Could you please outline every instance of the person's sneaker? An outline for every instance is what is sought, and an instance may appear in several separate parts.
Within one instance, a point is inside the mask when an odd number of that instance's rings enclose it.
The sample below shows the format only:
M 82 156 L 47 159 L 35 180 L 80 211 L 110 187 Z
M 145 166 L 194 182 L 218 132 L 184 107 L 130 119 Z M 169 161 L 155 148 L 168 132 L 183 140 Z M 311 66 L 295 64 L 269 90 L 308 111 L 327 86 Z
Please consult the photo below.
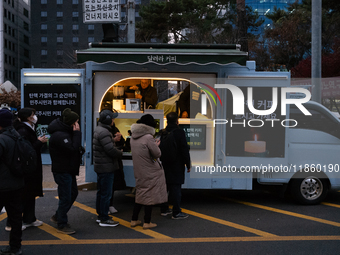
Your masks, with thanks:
M 56 215 L 53 215 L 50 219 L 50 221 L 56 224 L 58 223 Z
M 114 208 L 116 207 L 111 206 L 110 205 L 108 214 L 113 214 L 119 212 Z
M 32 227 L 37 227 L 42 225 L 44 223 L 41 221 L 37 220 L 31 223 L 23 223 L 23 226 L 27 227 L 25 228 Z
M 12 247 L 9 246 L 5 247 L 6 248 L 0 250 L 1 254 L 16 255 L 21 255 L 22 253 L 22 249 L 20 248 L 16 250 L 11 249 L 11 248 Z
M 171 209 L 167 209 L 167 211 L 166 212 L 162 212 L 161 215 L 162 216 L 166 216 L 172 214 L 172 210 Z
M 157 224 L 153 223 L 149 222 L 151 223 L 144 223 L 143 225 L 143 229 L 148 229 L 152 228 L 157 227 Z
M 59 227 L 57 228 L 57 232 L 60 233 L 70 235 L 76 233 L 76 231 L 71 228 L 69 224 L 64 225 L 63 227 Z
M 119 225 L 119 222 L 111 220 L 111 219 L 104 221 L 100 221 L 99 226 L 104 227 L 115 227 Z
M 5 226 L 5 230 L 9 232 L 11 231 L 11 226 Z M 23 224 L 22 227 L 22 231 L 26 229 L 26 228 Z
M 132 227 L 136 227 L 136 226 L 141 224 L 141 221 L 139 220 L 135 221 L 131 221 L 130 226 Z
M 185 219 L 189 217 L 189 215 L 182 212 L 178 213 L 177 215 L 173 216 L 172 215 L 172 219 Z
M 100 223 L 102 221 L 100 219 L 96 219 L 96 223 Z

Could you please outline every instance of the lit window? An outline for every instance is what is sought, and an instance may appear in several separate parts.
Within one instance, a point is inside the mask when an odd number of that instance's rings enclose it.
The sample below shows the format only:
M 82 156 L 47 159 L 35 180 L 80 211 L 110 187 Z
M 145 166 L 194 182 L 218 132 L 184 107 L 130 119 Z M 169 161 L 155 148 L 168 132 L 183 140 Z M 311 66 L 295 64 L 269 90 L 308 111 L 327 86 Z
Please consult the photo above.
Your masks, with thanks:
M 41 4 L 47 4 L 47 0 L 41 0 Z
M 58 43 L 62 43 L 63 41 L 63 37 L 57 37 L 57 41 Z
M 79 41 L 79 37 L 73 37 L 72 40 L 73 43 L 78 43 Z
M 41 24 L 41 30 L 47 30 L 47 24 Z
M 63 4 L 63 0 L 57 0 L 57 4 Z
M 75 30 L 79 30 L 79 25 L 78 24 L 74 24 L 73 26 L 72 24 L 72 29 Z
M 90 43 L 94 42 L 94 37 L 88 37 L 88 42 Z
M 47 11 L 42 11 L 41 13 L 41 17 L 47 17 Z
M 88 25 L 88 30 L 94 30 L 94 25 L 92 24 L 93 25 Z
M 47 50 L 46 49 L 42 49 L 41 51 L 41 55 L 47 55 Z
M 72 17 L 79 17 L 79 12 L 72 12 Z
M 63 25 L 61 24 L 57 24 L 57 30 L 63 30 Z
M 63 17 L 63 12 L 57 12 L 57 17 Z
M 78 4 L 80 2 L 77 0 L 72 0 L 72 4 Z
M 47 41 L 47 37 L 41 37 L 41 41 L 42 43 L 46 43 Z

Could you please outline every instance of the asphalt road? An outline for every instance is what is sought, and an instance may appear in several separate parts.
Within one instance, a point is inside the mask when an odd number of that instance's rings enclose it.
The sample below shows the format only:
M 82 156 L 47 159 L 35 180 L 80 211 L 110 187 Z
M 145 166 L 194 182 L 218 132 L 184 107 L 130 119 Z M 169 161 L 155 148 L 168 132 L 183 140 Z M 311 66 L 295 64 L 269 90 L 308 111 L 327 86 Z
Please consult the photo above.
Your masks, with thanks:
M 58 201 L 56 191 L 45 191 L 45 197 L 37 199 L 36 214 L 39 220 L 45 221 L 42 226 L 29 228 L 23 232 L 23 255 L 32 254 L 36 255 L 45 254 L 51 255 L 84 254 L 128 254 L 222 254 L 340 254 L 340 192 L 332 192 L 323 204 L 312 206 L 297 205 L 290 199 L 281 198 L 278 194 L 263 191 L 187 190 L 183 191 L 182 207 L 184 212 L 190 214 L 190 218 L 183 220 L 172 220 L 171 216 L 165 217 L 160 216 L 160 209 L 155 206 L 152 216 L 152 222 L 158 223 L 158 227 L 151 230 L 144 230 L 140 227 L 130 228 L 129 224 L 132 213 L 134 198 L 129 195 L 129 190 L 116 192 L 115 201 L 118 212 L 112 217 L 120 222 L 120 227 L 100 227 L 96 222 L 95 201 L 96 191 L 80 191 L 76 202 L 69 213 L 69 223 L 77 232 L 72 236 L 58 234 L 55 229 L 56 225 L 49 220 L 56 209 Z M 8 233 L 4 229 L 7 214 L 3 213 L 0 217 L 0 246 L 8 245 Z M 142 211 L 139 219 L 143 218 Z

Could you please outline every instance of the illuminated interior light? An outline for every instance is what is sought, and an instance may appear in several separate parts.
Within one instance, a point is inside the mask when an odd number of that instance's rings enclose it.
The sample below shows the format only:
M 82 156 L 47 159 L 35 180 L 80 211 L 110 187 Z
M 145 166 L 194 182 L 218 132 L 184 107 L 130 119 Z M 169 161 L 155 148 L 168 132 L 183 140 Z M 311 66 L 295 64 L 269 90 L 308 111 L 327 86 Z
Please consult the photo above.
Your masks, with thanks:
M 24 73 L 24 76 L 49 76 L 66 77 L 80 77 L 81 75 L 81 73 Z

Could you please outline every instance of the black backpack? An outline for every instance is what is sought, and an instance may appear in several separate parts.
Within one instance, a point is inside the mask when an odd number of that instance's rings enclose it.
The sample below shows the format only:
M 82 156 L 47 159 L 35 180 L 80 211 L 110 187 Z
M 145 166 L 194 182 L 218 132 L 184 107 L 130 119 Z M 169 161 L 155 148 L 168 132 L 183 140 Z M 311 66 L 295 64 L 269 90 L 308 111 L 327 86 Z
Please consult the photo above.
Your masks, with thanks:
M 169 132 L 165 129 L 164 129 L 160 131 L 160 143 L 159 147 L 161 151 L 161 156 L 160 160 L 161 160 L 163 164 L 172 164 L 176 161 L 177 155 L 177 146 L 173 132 L 174 131 Z
M 13 154 L 13 158 L 8 160 L 7 164 L 11 170 L 11 173 L 15 176 L 20 178 L 24 176 L 24 174 L 28 174 L 32 173 L 36 171 L 37 165 L 37 156 L 36 152 L 33 147 L 29 141 L 12 130 L 11 131 L 12 135 L 14 135 L 10 137 L 15 141 L 15 145 Z

